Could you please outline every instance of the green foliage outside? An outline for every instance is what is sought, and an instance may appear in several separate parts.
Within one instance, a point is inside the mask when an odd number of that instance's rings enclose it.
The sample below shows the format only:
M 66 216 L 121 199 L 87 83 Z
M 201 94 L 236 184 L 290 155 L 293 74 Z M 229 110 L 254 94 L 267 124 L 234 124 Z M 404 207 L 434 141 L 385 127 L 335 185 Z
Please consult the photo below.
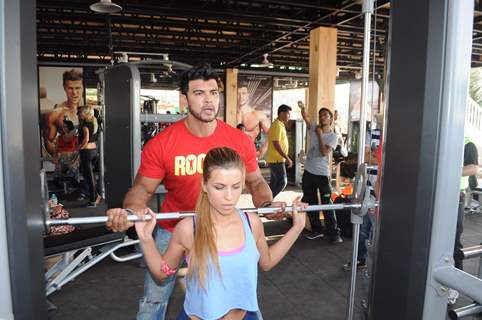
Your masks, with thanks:
M 481 69 L 479 68 L 472 68 L 470 72 L 469 94 L 469 95 L 478 105 L 482 106 L 482 76 Z

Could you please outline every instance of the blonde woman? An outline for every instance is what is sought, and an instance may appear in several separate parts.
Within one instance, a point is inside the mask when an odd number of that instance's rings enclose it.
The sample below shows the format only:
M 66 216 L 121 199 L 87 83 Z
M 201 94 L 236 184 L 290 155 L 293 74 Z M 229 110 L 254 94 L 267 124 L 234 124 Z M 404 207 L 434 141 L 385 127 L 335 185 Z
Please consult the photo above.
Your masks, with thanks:
M 275 244 L 268 247 L 260 218 L 255 214 L 247 214 L 236 209 L 236 204 L 241 194 L 245 181 L 245 167 L 239 156 L 234 150 L 224 147 L 210 150 L 204 160 L 202 185 L 196 208 L 197 217 L 184 219 L 177 224 L 166 252 L 161 255 L 152 236 L 157 221 L 139 222 L 135 224 L 146 262 L 151 273 L 156 279 L 161 280 L 175 274 L 179 265 L 185 257 L 188 262 L 188 274 L 186 278 L 186 295 L 182 312 L 177 319 L 201 319 L 205 320 L 216 319 L 258 319 L 257 313 L 258 307 L 256 290 L 258 265 L 265 271 L 274 267 L 284 256 L 294 243 L 305 226 L 306 214 L 302 212 L 292 212 L 293 224 L 289 231 Z M 296 198 L 292 204 L 297 207 L 307 207 Z M 135 213 L 142 218 L 144 213 Z
M 98 126 L 96 118 L 94 116 L 94 109 L 88 106 L 81 106 L 79 112 L 79 117 L 81 121 L 79 128 L 79 143 L 80 165 L 83 176 L 89 188 L 89 200 L 88 207 L 96 207 L 97 201 L 101 198 L 97 195 L 95 177 L 93 170 L 93 162 L 97 155 L 97 147 L 96 143 L 98 130 Z

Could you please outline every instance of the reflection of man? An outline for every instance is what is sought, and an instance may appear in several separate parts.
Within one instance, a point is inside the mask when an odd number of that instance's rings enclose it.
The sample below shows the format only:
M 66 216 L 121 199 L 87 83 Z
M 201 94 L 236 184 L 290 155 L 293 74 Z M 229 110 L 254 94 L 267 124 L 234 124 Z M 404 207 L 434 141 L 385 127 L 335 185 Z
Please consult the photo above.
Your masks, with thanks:
M 250 106 L 250 99 L 248 91 L 247 84 L 242 83 L 238 86 L 237 97 L 237 123 L 241 123 L 245 126 L 246 134 L 251 137 L 254 142 L 260 133 L 267 134 L 270 126 L 270 121 L 264 112 L 260 110 L 256 110 L 255 106 Z M 267 144 L 263 142 L 261 145 L 261 150 L 260 154 L 263 155 L 267 147 Z
M 58 149 L 56 146 L 56 139 L 58 134 L 62 136 L 63 132 L 61 129 L 64 123 L 64 120 L 71 121 L 76 129 L 79 123 L 77 113 L 77 109 L 81 101 L 83 92 L 83 82 L 82 84 L 83 77 L 81 72 L 72 69 L 63 73 L 63 87 L 66 94 L 67 100 L 59 104 L 56 104 L 53 111 L 46 115 L 46 129 L 44 132 L 44 141 L 47 152 L 53 157 L 55 162 L 58 157 Z

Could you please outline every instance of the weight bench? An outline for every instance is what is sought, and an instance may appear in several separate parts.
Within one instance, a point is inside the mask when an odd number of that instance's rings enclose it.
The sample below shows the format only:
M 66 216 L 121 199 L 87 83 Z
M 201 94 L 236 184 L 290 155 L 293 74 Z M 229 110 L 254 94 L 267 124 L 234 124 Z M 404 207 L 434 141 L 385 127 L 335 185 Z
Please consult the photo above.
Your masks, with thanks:
M 77 229 L 71 233 L 44 237 L 44 256 L 48 257 L 61 256 L 61 259 L 48 269 L 45 274 L 46 286 L 46 297 L 54 292 L 61 289 L 61 287 L 75 278 L 108 256 L 118 262 L 124 262 L 136 259 L 142 257 L 142 253 L 132 253 L 121 256 L 116 255 L 115 251 L 121 248 L 138 244 L 139 240 L 128 239 L 123 232 L 115 233 L 110 231 L 103 226 L 84 229 Z

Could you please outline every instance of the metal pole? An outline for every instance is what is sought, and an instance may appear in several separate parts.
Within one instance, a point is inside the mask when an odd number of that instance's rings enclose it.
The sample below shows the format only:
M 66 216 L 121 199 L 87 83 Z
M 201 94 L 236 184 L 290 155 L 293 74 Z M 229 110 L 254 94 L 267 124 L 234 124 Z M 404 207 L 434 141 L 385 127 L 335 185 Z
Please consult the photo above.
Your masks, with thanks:
M 478 277 L 482 279 L 482 255 L 479 260 L 479 270 Z
M 101 110 L 99 110 L 102 121 L 102 126 L 100 129 L 98 140 L 99 148 L 99 170 L 100 194 L 104 200 L 106 196 L 105 187 L 105 165 L 104 160 L 105 162 L 104 151 L 105 137 L 104 133 L 105 127 L 105 109 L 104 92 L 105 88 L 104 77 L 104 72 L 98 73 L 99 83 L 98 87 L 97 96 L 101 106 Z
M 459 270 L 453 270 L 452 261 L 458 207 L 457 203 L 462 170 L 464 125 L 468 91 L 472 36 L 472 22 L 474 14 L 474 0 L 447 0 L 446 5 L 446 29 L 443 68 L 443 83 L 441 101 L 441 118 L 439 122 L 438 160 L 434 165 L 437 171 L 430 244 L 429 261 L 423 309 L 423 319 L 441 319 L 447 316 L 446 308 L 449 290 L 445 290 L 445 285 L 465 293 L 473 299 L 482 302 L 482 281 Z
M 100 188 L 99 192 L 102 198 L 105 199 L 105 186 L 104 175 L 105 171 L 104 164 L 104 138 L 103 127 L 99 133 L 98 145 L 99 147 L 99 180 Z
M 360 223 L 353 223 L 353 241 L 352 250 L 351 273 L 350 283 L 349 290 L 349 297 L 347 313 L 347 320 L 353 320 L 353 314 L 355 294 L 356 283 L 358 252 L 359 237 Z M 353 218 L 353 213 L 352 216 Z
M 474 303 L 454 310 L 449 310 L 449 315 L 450 319 L 458 319 L 472 315 L 474 315 L 482 312 L 482 306 L 478 304 Z
M 373 12 L 373 0 L 364 0 L 362 10 L 364 14 L 364 20 L 365 24 L 364 35 L 363 62 L 362 73 L 361 96 L 359 133 L 358 154 L 358 166 L 364 163 L 366 132 L 366 105 L 368 89 L 369 69 L 370 36 L 371 28 L 371 16 Z M 347 320 L 353 320 L 353 315 L 355 292 L 358 256 L 359 234 L 360 226 L 363 221 L 363 218 L 352 213 L 351 216 L 351 221 L 353 225 L 353 234 L 351 272 L 351 279 L 349 289 L 349 298 L 347 312 Z
M 447 287 L 452 288 L 460 292 L 474 300 L 479 304 L 482 304 L 482 279 L 477 278 L 463 271 L 458 269 L 451 265 L 447 265 L 434 268 L 432 275 L 435 280 Z
M 373 11 L 373 0 L 364 0 L 363 4 L 364 22 L 365 22 L 364 29 L 364 37 L 363 60 L 362 73 L 361 94 L 360 117 L 360 124 L 358 150 L 358 165 L 364 163 L 366 134 L 367 108 L 368 85 L 369 75 L 369 62 L 370 44 L 371 22 L 371 18 Z
M 462 249 L 463 255 L 464 255 L 464 259 L 469 259 L 477 257 L 482 257 L 482 245 L 476 245 L 478 246 L 467 247 Z

